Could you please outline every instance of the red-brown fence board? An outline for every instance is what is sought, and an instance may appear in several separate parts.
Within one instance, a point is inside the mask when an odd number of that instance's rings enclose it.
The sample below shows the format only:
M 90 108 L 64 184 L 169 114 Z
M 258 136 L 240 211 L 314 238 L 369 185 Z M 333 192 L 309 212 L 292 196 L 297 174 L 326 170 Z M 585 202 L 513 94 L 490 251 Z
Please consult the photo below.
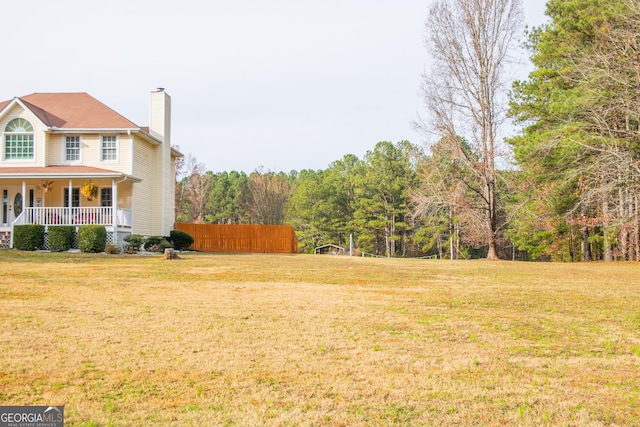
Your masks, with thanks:
M 194 238 L 194 242 L 189 249 L 206 252 L 233 252 L 256 253 L 297 253 L 298 243 L 293 227 L 284 225 L 245 225 L 196 224 L 176 223 L 176 229 L 189 234 Z

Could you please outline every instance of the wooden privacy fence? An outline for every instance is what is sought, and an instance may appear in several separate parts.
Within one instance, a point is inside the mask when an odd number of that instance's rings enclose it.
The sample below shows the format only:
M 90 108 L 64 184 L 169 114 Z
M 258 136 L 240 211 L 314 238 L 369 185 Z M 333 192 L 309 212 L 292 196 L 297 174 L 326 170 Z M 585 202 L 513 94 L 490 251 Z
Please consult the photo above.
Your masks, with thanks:
M 190 249 L 207 252 L 233 252 L 256 253 L 298 253 L 298 240 L 292 227 L 284 225 L 244 225 L 196 224 L 176 223 L 176 229 L 187 233 L 195 239 Z

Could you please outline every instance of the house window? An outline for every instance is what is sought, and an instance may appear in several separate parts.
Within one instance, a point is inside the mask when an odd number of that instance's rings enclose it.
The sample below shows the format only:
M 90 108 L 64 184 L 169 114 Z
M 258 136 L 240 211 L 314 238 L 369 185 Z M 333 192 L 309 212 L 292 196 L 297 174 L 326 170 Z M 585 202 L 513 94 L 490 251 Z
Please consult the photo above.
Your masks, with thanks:
M 117 160 L 117 136 L 113 135 L 114 136 L 101 136 L 101 161 L 113 161 Z
M 100 189 L 100 206 L 105 207 L 111 207 L 112 205 L 112 188 L 105 187 Z
M 79 188 L 72 188 L 71 199 L 72 206 L 70 207 L 79 207 L 80 205 L 80 193 Z M 64 188 L 64 207 L 69 207 L 69 190 L 68 188 Z
M 12 159 L 34 159 L 34 130 L 31 124 L 26 120 L 21 118 L 17 118 L 10 121 L 5 128 L 5 159 L 9 160 Z
M 80 136 L 65 136 L 65 161 L 76 161 L 80 160 L 80 149 L 81 145 Z

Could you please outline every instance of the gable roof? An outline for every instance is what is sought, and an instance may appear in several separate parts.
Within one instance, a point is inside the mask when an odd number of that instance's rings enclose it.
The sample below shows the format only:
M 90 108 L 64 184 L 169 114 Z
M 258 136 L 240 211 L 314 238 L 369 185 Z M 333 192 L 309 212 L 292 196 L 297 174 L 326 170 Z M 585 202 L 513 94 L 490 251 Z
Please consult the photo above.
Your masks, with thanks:
M 46 126 L 62 129 L 139 129 L 141 128 L 87 93 L 81 92 L 79 93 L 35 93 L 14 99 L 19 101 L 42 121 Z M 0 102 L 0 112 L 9 105 L 12 101 Z

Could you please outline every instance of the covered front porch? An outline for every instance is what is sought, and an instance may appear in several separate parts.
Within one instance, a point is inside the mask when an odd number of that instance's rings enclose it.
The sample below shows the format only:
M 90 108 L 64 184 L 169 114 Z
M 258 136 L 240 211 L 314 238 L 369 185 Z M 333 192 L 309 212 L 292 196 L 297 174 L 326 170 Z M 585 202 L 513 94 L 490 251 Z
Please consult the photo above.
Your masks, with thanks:
M 132 212 L 128 209 L 115 209 L 112 207 L 26 207 L 22 213 L 14 220 L 11 226 L 29 224 L 37 224 L 46 226 L 67 225 L 79 225 L 94 224 L 108 226 L 114 226 L 120 228 L 131 228 L 132 222 Z
M 94 168 L 82 167 L 45 167 L 41 168 L 14 168 L 19 170 L 11 171 L 0 168 L 0 193 L 2 200 L 0 215 L 0 247 L 13 247 L 13 228 L 18 225 L 37 224 L 47 227 L 64 225 L 77 226 L 91 224 L 104 225 L 107 231 L 110 243 L 121 244 L 124 236 L 131 233 L 133 223 L 132 196 L 133 184 L 139 180 L 121 173 Z M 94 193 L 88 197 L 82 188 L 89 183 L 95 188 Z

